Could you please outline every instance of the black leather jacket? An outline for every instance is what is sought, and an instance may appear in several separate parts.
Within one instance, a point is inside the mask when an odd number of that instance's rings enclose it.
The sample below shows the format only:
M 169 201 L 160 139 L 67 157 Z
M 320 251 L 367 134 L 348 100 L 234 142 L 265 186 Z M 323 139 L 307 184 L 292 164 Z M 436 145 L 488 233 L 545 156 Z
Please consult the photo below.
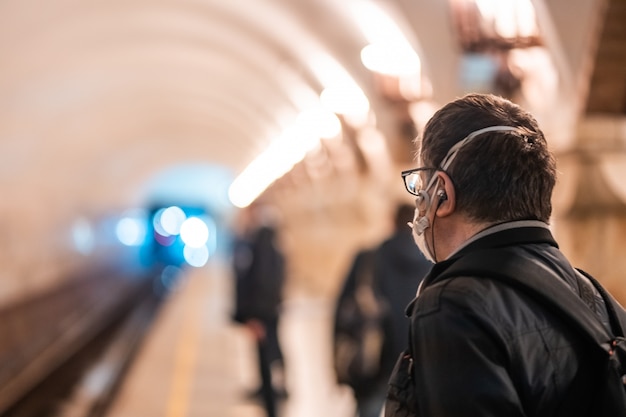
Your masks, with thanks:
M 402 370 L 396 369 L 390 380 L 390 394 L 395 389 L 411 390 L 409 398 L 411 412 L 390 397 L 386 405 L 386 416 L 473 417 L 553 416 L 559 407 L 575 375 L 589 365 L 584 360 L 588 352 L 588 345 L 556 316 L 525 294 L 497 280 L 475 277 L 459 277 L 436 282 L 438 277 L 457 260 L 472 251 L 490 248 L 504 248 L 530 254 L 547 267 L 557 272 L 574 290 L 578 291 L 574 270 L 561 252 L 546 225 L 539 222 L 515 222 L 497 226 L 468 244 L 446 261 L 436 264 L 423 281 L 418 297 L 407 308 L 411 318 L 411 339 L 409 351 L 413 358 L 408 381 L 403 380 Z M 601 317 L 607 323 L 608 318 L 601 298 L 594 289 Z

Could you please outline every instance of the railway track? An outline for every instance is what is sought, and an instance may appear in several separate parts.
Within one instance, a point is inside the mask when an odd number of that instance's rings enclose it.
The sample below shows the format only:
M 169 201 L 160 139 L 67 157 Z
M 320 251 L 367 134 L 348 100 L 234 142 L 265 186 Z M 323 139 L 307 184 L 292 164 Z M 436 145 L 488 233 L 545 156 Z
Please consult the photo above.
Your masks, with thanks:
M 29 317 L 38 321 L 30 327 L 31 335 L 13 334 L 13 342 L 0 342 L 0 363 L 12 364 L 0 371 L 0 417 L 99 417 L 104 415 L 163 299 L 163 291 L 154 291 L 160 280 L 160 268 L 132 276 L 113 276 L 111 271 L 96 274 L 97 278 L 89 280 L 78 280 L 67 286 L 33 302 L 29 301 L 0 312 L 0 324 L 19 320 L 27 329 Z M 47 330 L 48 335 L 38 337 L 35 333 Z M 56 315 L 52 314 L 53 307 L 63 305 L 64 309 L 56 309 Z M 61 319 L 63 325 L 52 325 Z M 42 325 L 41 320 L 51 322 Z M 35 344 L 37 348 L 33 348 L 29 343 Z

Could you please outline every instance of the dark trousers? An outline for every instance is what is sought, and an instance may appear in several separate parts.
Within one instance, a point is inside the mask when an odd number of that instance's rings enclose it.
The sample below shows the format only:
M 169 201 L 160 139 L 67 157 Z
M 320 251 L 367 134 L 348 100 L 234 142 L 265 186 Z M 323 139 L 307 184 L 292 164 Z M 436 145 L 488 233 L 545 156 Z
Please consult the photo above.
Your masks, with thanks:
M 261 395 L 267 413 L 267 417 L 276 417 L 276 396 L 272 381 L 271 364 L 277 362 L 282 363 L 283 359 L 282 351 L 279 344 L 278 337 L 278 319 L 264 322 L 266 332 L 266 336 L 264 340 L 258 341 L 258 355 L 259 371 L 261 382 Z
M 276 417 L 276 400 L 272 383 L 271 370 L 268 348 L 266 340 L 262 340 L 258 342 L 259 367 L 261 382 L 261 393 L 263 402 L 267 413 L 267 417 Z

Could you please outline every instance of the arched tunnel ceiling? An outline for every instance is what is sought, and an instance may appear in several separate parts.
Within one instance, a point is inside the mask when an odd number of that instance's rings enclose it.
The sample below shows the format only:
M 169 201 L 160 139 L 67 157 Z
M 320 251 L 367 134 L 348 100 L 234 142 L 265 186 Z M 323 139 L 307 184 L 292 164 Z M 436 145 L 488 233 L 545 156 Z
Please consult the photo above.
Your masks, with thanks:
M 85 2 L 59 0 L 50 2 L 12 1 L 0 4 L 0 55 L 4 57 L 0 72 L 0 131 L 6 160 L 1 169 L 9 177 L 5 184 L 65 191 L 105 187 L 107 180 L 127 178 L 120 188 L 142 180 L 165 166 L 188 160 L 218 163 L 239 172 L 296 116 L 308 94 L 319 94 L 321 85 L 310 71 L 310 60 L 321 54 L 336 55 L 359 81 L 367 83 L 365 69 L 361 67 L 358 53 L 364 42 L 362 36 L 342 14 L 330 8 L 333 2 L 313 1 L 153 1 Z
M 24 200 L 64 195 L 69 199 L 96 199 L 114 204 L 126 201 L 135 189 L 161 170 L 178 163 L 202 161 L 221 164 L 238 173 L 278 135 L 312 93 L 319 94 L 322 85 L 310 65 L 321 54 L 333 56 L 365 91 L 374 107 L 379 105 L 371 76 L 361 63 L 359 53 L 367 41 L 347 12 L 347 1 L 325 0 L 225 0 L 145 1 L 140 0 L 81 2 L 74 0 L 11 0 L 0 3 L 0 110 L 0 180 L 9 197 Z M 423 66 L 431 79 L 435 97 L 440 103 L 459 94 L 456 84 L 458 52 L 448 15 L 448 3 L 440 0 L 395 0 L 381 2 L 398 20 L 421 57 Z

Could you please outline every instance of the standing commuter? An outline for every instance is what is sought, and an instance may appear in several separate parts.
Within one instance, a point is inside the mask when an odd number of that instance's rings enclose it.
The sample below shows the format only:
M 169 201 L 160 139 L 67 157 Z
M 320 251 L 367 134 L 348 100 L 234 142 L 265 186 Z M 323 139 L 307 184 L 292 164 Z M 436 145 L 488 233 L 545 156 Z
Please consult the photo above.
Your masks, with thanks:
M 415 246 L 410 230 L 407 226 L 413 215 L 413 206 L 401 203 L 394 212 L 393 232 L 378 246 L 369 250 L 362 250 L 356 255 L 337 302 L 335 322 L 335 338 L 340 337 L 342 332 L 351 334 L 362 350 L 368 341 L 362 330 L 354 325 L 368 325 L 364 321 L 349 317 L 345 326 L 340 322 L 351 308 L 354 315 L 355 309 L 349 305 L 358 297 L 362 300 L 364 295 L 358 281 L 363 280 L 371 287 L 371 300 L 379 304 L 376 319 L 380 328 L 381 339 L 377 350 L 376 367 L 367 375 L 358 375 L 353 371 L 349 379 L 338 375 L 338 380 L 350 386 L 353 391 L 356 404 L 356 416 L 361 417 L 378 417 L 383 407 L 387 390 L 387 383 L 397 357 L 405 348 L 408 342 L 407 318 L 404 312 L 406 306 L 415 295 L 419 282 L 432 266 Z M 335 369 L 348 373 L 347 364 L 337 363 Z M 336 363 L 344 358 L 336 357 Z
M 447 104 L 435 113 L 425 127 L 421 141 L 417 168 L 401 173 L 407 190 L 417 198 L 412 230 L 417 247 L 436 264 L 422 282 L 416 298 L 409 306 L 411 336 L 407 350 L 399 359 L 391 379 L 385 410 L 386 416 L 468 417 L 488 416 L 531 417 L 563 415 L 565 407 L 576 410 L 568 415 L 594 415 L 587 410 L 600 380 L 594 378 L 593 347 L 581 333 L 550 308 L 518 287 L 483 274 L 446 274 L 462 264 L 477 270 L 497 264 L 505 274 L 517 265 L 530 265 L 538 274 L 518 268 L 515 278 L 522 282 L 538 277 L 540 282 L 552 281 L 565 298 L 572 293 L 587 302 L 590 316 L 602 327 L 607 321 L 607 310 L 598 290 L 588 278 L 576 272 L 559 248 L 548 226 L 552 210 L 551 198 L 556 179 L 555 160 L 537 123 L 531 115 L 508 100 L 493 95 L 471 94 Z
M 248 228 L 247 233 L 237 239 L 234 246 L 233 262 L 236 278 L 236 298 L 234 320 L 245 325 L 257 345 L 260 386 L 251 393 L 251 397 L 261 399 L 265 405 L 268 417 L 274 417 L 276 413 L 276 399 L 286 397 L 286 391 L 284 385 L 284 361 L 278 333 L 282 294 L 285 277 L 285 260 L 279 246 L 276 225 L 268 217 L 264 207 L 250 207 L 252 227 Z

